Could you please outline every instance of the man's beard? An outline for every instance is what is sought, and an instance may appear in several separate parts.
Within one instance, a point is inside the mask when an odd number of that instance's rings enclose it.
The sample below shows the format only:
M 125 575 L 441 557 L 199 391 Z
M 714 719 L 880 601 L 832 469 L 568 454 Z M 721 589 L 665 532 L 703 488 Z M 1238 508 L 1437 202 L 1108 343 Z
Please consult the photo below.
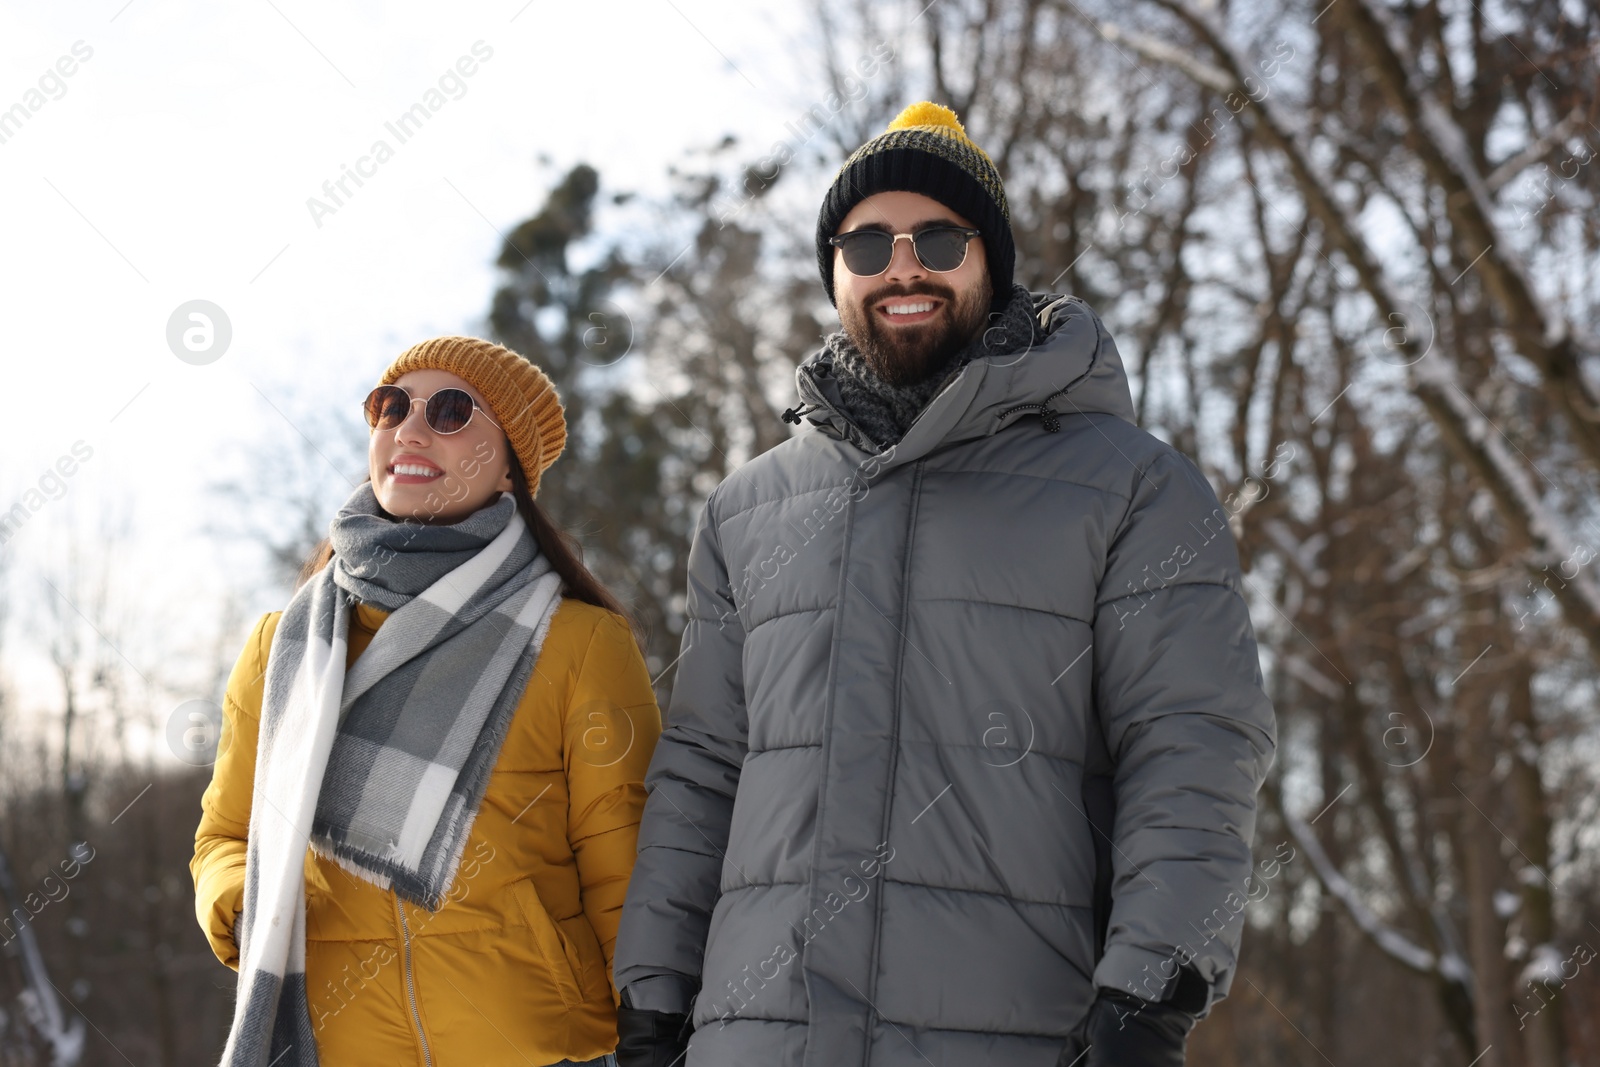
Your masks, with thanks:
M 859 303 L 844 303 L 840 308 L 842 326 L 870 368 L 882 379 L 893 386 L 906 386 L 922 381 L 941 368 L 977 335 L 987 320 L 993 291 L 986 273 L 980 283 L 959 297 L 948 287 L 927 281 L 911 287 L 889 286 L 874 292 Z M 895 297 L 929 296 L 942 301 L 941 314 L 928 322 L 909 327 L 896 327 L 886 324 L 873 308 L 888 298 Z

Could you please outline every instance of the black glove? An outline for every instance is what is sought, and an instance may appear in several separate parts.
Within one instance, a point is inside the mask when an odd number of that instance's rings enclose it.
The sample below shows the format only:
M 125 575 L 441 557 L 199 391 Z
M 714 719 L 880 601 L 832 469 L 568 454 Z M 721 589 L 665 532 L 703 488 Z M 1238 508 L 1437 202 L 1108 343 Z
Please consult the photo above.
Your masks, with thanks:
M 1171 1004 L 1155 1003 L 1115 990 L 1102 989 L 1057 1061 L 1057 1067 L 1183 1067 L 1186 1037 L 1197 1019 L 1194 1015 Z
M 617 1009 L 618 1044 L 615 1055 L 619 1067 L 682 1067 L 685 1060 L 691 1029 L 689 1015 L 623 1007 Z

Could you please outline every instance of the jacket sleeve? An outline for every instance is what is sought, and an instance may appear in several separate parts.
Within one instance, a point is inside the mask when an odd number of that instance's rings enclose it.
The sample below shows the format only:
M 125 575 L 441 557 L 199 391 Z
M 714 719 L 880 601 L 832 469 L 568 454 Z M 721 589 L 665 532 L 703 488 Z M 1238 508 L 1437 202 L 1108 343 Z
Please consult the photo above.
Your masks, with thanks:
M 563 755 L 569 794 L 568 837 L 577 864 L 583 909 L 600 942 L 610 974 L 618 924 L 635 855 L 639 824 L 645 800 L 644 776 L 661 730 L 660 714 L 642 654 L 624 619 L 608 613 L 594 630 L 580 667 L 565 720 Z
M 212 778 L 201 799 L 202 810 L 190 866 L 194 887 L 197 919 L 219 961 L 236 970 L 240 962 L 233 934 L 235 921 L 243 906 L 248 831 L 250 820 L 260 714 L 267 657 L 279 613 L 270 613 L 257 622 L 228 679 L 223 702 L 223 727 Z
M 1095 985 L 1160 1000 L 1183 965 L 1191 965 L 1210 984 L 1212 1001 L 1226 993 L 1233 977 L 1248 901 L 1260 898 L 1264 877 L 1253 874 L 1251 852 L 1257 794 L 1275 754 L 1275 715 L 1262 687 L 1262 673 L 1228 517 L 1202 475 L 1184 455 L 1167 450 L 1136 474 L 1128 507 L 1111 543 L 1098 593 L 1094 633 L 1095 704 L 1116 766 L 1113 903 L 1105 952 L 1094 973 Z
M 665 727 L 647 776 L 649 794 L 640 831 L 639 853 L 622 918 L 615 968 L 617 988 L 660 978 L 673 987 L 672 1003 L 650 1006 L 687 1012 L 689 996 L 698 988 L 711 915 L 720 894 L 720 878 L 741 766 L 747 750 L 748 729 L 742 666 L 744 630 L 734 602 L 715 517 L 717 493 L 713 491 L 699 519 L 688 559 L 687 618 Z

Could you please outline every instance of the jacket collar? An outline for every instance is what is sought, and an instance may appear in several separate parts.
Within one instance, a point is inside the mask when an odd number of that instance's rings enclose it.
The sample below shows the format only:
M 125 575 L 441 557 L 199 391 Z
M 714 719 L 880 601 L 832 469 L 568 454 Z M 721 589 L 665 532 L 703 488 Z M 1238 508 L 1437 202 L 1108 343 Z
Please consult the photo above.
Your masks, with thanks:
M 354 603 L 354 616 L 352 622 L 360 628 L 374 634 L 388 616 L 390 612 L 377 605 L 356 599 Z
M 965 440 L 987 436 L 1028 415 L 1039 415 L 1043 431 L 1057 430 L 1059 415 L 1094 412 L 1112 414 L 1131 423 L 1136 419 L 1126 373 L 1114 343 L 1097 314 L 1078 297 L 1034 294 L 1035 311 L 1040 324 L 1039 336 L 1025 350 L 973 359 L 928 403 L 898 443 L 882 451 L 851 420 L 842 402 L 825 349 L 812 354 L 796 367 L 796 386 L 803 403 L 816 406 L 803 416 L 823 432 L 850 443 L 877 458 L 873 466 L 883 469 L 914 461 L 938 449 Z

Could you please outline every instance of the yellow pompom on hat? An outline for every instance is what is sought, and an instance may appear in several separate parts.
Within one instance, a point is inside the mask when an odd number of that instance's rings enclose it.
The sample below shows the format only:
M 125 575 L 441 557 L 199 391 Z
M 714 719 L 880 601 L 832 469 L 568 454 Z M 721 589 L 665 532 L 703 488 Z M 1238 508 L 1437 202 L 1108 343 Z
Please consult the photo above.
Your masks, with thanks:
M 908 105 L 882 132 L 851 154 L 836 176 L 823 201 L 816 234 L 818 265 L 830 300 L 836 303 L 833 281 L 834 249 L 829 243 L 847 214 L 861 201 L 880 192 L 911 191 L 937 200 L 978 227 L 985 247 L 995 306 L 1002 306 L 1011 298 L 1015 259 L 1015 249 L 1004 186 L 991 157 L 968 136 L 957 115 L 949 108 L 927 100 Z
M 443 336 L 420 342 L 397 357 L 383 373 L 380 384 L 391 384 L 410 371 L 433 369 L 455 374 L 473 386 L 489 404 L 491 416 L 502 428 L 525 476 L 531 496 L 536 494 L 542 475 L 564 450 L 566 439 L 564 409 L 551 378 L 527 359 L 504 346 L 475 337 Z
M 928 101 L 921 101 L 905 107 L 885 129 L 885 133 L 905 129 L 918 130 L 950 138 L 979 154 L 993 168 L 993 161 L 984 150 L 970 139 L 955 112 L 946 106 Z

